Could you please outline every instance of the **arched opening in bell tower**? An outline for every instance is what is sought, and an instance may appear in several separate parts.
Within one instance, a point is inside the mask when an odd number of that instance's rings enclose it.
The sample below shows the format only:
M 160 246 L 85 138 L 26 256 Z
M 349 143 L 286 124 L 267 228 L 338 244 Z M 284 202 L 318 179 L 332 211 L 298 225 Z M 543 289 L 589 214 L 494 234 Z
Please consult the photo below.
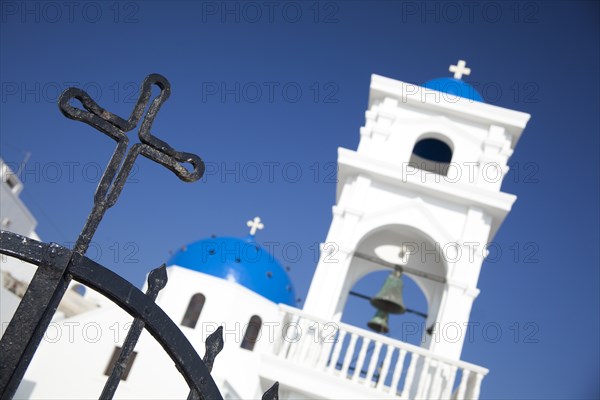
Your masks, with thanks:
M 414 347 L 432 350 L 432 340 L 428 330 L 438 317 L 446 282 L 448 267 L 442 251 L 433 238 L 412 225 L 388 224 L 366 232 L 354 247 L 338 305 L 338 316 L 342 323 L 335 334 L 336 346 L 331 356 L 335 363 L 328 366 L 356 379 L 362 378 L 373 381 L 375 385 L 404 385 L 408 360 L 418 360 Z M 400 306 L 394 311 L 385 311 L 381 303 L 370 300 L 383 299 Z M 416 367 L 420 371 L 422 361 L 417 361 Z
M 441 138 L 437 135 L 433 137 L 429 135 L 424 136 L 415 143 L 409 162 L 409 165 L 419 169 L 445 176 L 447 175 L 448 169 L 452 159 L 453 152 L 451 144 Z
M 414 227 L 403 225 L 387 225 L 370 232 L 361 239 L 352 257 L 346 282 L 343 304 L 340 308 L 342 321 L 365 329 L 378 310 L 365 297 L 374 298 L 381 292 L 395 271 L 399 270 L 402 283 L 399 296 L 403 307 L 410 311 L 399 314 L 387 314 L 389 331 L 385 336 L 428 349 L 430 344 L 427 331 L 435 322 L 446 283 L 447 267 L 442 247 L 427 235 Z M 403 250 L 409 252 L 408 256 L 402 254 Z

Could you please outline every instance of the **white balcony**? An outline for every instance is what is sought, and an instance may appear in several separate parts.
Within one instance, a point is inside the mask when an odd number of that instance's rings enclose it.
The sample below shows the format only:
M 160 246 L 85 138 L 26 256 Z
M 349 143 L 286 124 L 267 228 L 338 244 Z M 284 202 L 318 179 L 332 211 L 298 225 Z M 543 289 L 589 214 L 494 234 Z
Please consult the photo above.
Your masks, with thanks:
M 295 308 L 281 305 L 281 321 L 272 348 L 274 353 L 263 355 L 259 373 L 267 381 L 279 380 L 284 398 L 288 396 L 294 397 L 382 399 L 478 399 L 482 378 L 488 373 L 487 369 L 471 364 L 438 356 L 425 349 L 343 323 L 334 323 L 322 320 Z

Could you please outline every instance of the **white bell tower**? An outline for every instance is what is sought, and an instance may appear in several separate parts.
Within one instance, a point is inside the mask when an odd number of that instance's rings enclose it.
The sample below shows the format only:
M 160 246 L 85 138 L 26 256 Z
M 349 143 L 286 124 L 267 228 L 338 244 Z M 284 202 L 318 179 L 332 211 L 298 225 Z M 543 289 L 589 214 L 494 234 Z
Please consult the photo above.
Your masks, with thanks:
M 459 359 L 473 301 L 479 294 L 477 284 L 481 266 L 487 253 L 486 244 L 490 242 L 509 212 L 517 197 L 499 190 L 508 170 L 507 163 L 531 115 L 484 103 L 478 93 L 459 78 L 470 73 L 463 60 L 450 68 L 455 78 L 442 78 L 427 82 L 423 87 L 376 75 L 372 76 L 365 126 L 360 129 L 360 141 L 357 151 L 338 148 L 338 167 L 337 203 L 333 208 L 333 218 L 304 307 L 305 312 L 333 321 L 340 321 L 348 294 L 357 281 L 370 273 L 398 265 L 422 290 L 428 302 L 427 327 L 434 326 L 434 340 L 425 334 L 423 346 L 435 353 L 453 359 Z M 408 260 L 402 248 L 410 253 Z

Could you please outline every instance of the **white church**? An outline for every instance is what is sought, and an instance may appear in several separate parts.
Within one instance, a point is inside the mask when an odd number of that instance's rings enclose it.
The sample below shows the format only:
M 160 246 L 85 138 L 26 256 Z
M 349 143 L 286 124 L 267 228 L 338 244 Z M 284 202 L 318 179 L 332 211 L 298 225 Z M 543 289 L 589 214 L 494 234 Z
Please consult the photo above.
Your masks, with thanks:
M 206 337 L 220 326 L 224 328 L 225 347 L 216 359 L 212 375 L 225 399 L 257 399 L 277 380 L 281 399 L 478 399 L 486 368 L 461 360 L 464 336 L 448 341 L 440 334 L 447 325 L 467 326 L 473 301 L 479 296 L 478 279 L 486 253 L 485 244 L 491 242 L 517 198 L 500 190 L 508 169 L 507 164 L 530 115 L 485 103 L 475 89 L 461 79 L 471 71 L 462 60 L 450 67 L 453 77 L 435 79 L 420 86 L 376 75 L 372 76 L 364 126 L 360 128 L 360 142 L 356 150 L 338 149 L 338 185 L 330 226 L 303 309 L 297 308 L 293 284 L 281 264 L 260 245 L 260 230 L 265 227 L 257 216 L 246 223 L 250 233 L 245 237 L 211 237 L 184 245 L 166 262 L 169 282 L 155 301 L 170 316 L 202 356 Z M 72 282 L 16 394 L 18 399 L 85 399 L 99 396 L 133 318 L 99 293 Z M 163 349 L 144 331 L 124 374 L 115 398 L 181 399 L 188 397 L 188 386 Z M 428 303 L 426 330 L 419 347 L 388 336 L 387 315 L 403 313 L 402 280 L 405 275 L 417 283 Z M 367 274 L 383 270 L 390 272 L 383 288 L 371 301 L 378 311 L 368 328 L 341 323 L 346 301 L 354 285 Z M 1 196 L 1 228 L 36 238 L 34 218 L 18 197 L 23 185 L 4 163 L 0 163 L 2 175 Z M 3 256 L 1 282 L 3 333 L 35 268 Z

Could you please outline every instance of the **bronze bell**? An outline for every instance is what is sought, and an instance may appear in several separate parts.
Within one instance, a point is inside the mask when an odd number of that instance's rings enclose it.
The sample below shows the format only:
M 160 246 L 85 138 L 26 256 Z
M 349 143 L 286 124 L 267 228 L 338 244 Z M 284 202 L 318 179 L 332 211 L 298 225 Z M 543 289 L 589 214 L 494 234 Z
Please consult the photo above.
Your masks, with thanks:
M 368 322 L 367 326 L 374 331 L 378 333 L 389 333 L 389 328 L 388 321 L 389 315 L 388 313 L 377 309 L 375 316 Z
M 401 276 L 401 272 L 399 269 L 395 269 L 388 277 L 379 293 L 374 297 L 370 301 L 373 306 L 379 310 L 388 313 L 397 314 L 401 314 L 405 312 L 405 308 L 403 304 L 402 295 L 403 284 Z

